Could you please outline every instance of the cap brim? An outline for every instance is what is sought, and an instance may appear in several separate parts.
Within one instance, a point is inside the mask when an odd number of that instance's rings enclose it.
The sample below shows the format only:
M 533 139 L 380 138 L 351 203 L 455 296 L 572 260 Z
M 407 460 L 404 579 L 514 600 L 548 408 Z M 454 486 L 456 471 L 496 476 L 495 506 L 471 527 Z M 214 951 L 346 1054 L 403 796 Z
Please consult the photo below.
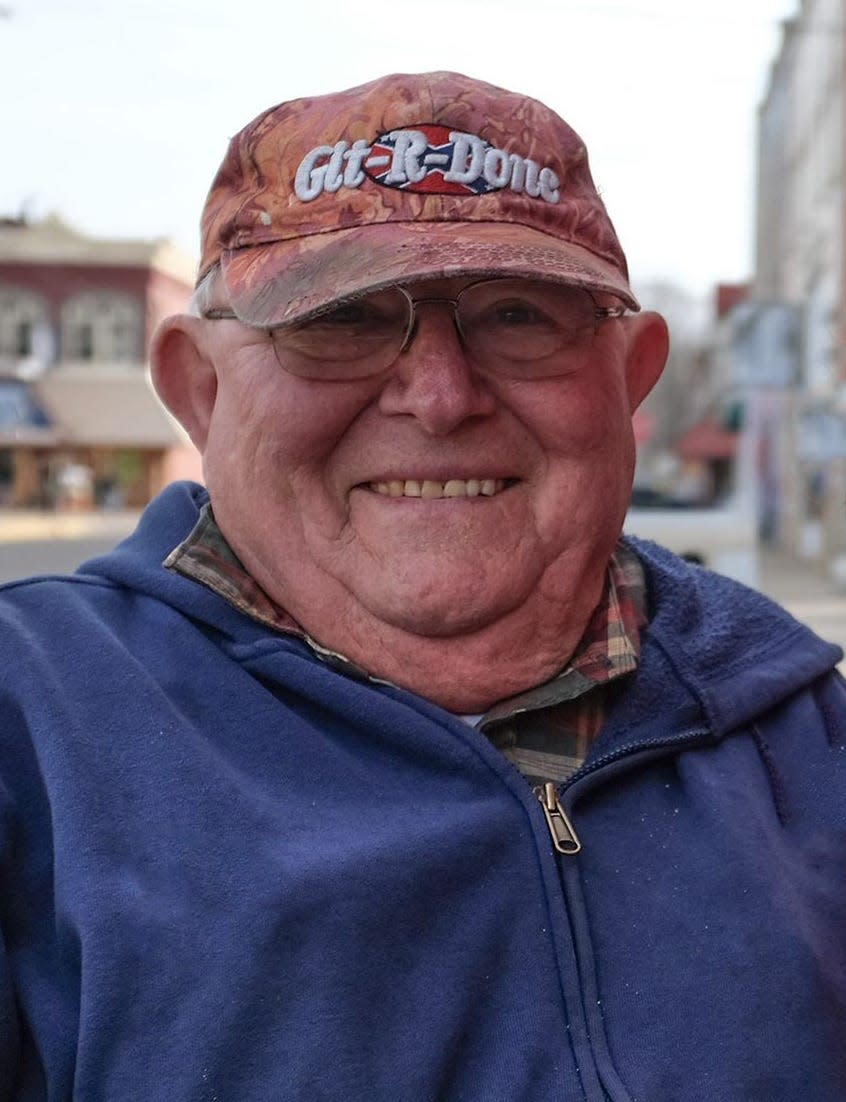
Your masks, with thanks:
M 334 302 L 399 283 L 464 275 L 511 276 L 557 281 L 615 296 L 633 311 L 640 308 L 624 276 L 615 265 L 580 246 L 513 222 L 388 222 L 284 241 L 276 241 L 222 253 L 221 266 L 231 308 L 244 323 L 259 327 L 290 324 L 321 312 Z

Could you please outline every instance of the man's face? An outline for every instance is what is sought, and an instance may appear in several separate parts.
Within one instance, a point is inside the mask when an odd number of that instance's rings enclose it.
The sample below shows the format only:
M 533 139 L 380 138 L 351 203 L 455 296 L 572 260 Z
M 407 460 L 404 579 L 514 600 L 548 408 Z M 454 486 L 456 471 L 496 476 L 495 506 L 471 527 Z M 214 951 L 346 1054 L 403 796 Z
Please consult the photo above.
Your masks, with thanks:
M 424 637 L 463 636 L 527 611 L 536 617 L 545 602 L 560 613 L 561 595 L 597 579 L 618 536 L 628 500 L 634 455 L 630 410 L 654 380 L 633 384 L 628 326 L 642 324 L 641 318 L 601 323 L 585 363 L 570 371 L 564 351 L 560 376 L 527 382 L 475 370 L 465 355 L 447 305 L 422 307 L 414 342 L 387 370 L 373 378 L 348 382 L 303 380 L 282 369 L 266 335 L 234 321 L 200 322 L 218 381 L 203 449 L 206 478 L 219 524 L 250 572 L 273 597 L 307 627 L 332 618 L 342 636 L 345 622 L 386 626 Z M 415 285 L 413 297 L 454 296 L 469 279 Z

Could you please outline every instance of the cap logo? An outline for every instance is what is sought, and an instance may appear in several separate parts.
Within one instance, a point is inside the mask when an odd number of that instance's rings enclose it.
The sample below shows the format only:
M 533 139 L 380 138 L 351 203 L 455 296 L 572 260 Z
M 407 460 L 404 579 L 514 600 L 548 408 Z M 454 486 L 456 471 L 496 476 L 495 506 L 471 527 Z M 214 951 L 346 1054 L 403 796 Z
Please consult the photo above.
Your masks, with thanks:
M 475 196 L 506 189 L 554 204 L 559 201 L 560 182 L 554 170 L 529 158 L 494 147 L 479 136 L 456 131 L 438 124 L 421 124 L 413 128 L 390 131 L 369 142 L 359 139 L 351 143 L 344 140 L 316 147 L 307 153 L 297 169 L 294 185 L 298 199 L 308 202 L 326 192 L 333 193 L 343 188 L 358 188 L 367 179 L 386 187 L 418 193 Z

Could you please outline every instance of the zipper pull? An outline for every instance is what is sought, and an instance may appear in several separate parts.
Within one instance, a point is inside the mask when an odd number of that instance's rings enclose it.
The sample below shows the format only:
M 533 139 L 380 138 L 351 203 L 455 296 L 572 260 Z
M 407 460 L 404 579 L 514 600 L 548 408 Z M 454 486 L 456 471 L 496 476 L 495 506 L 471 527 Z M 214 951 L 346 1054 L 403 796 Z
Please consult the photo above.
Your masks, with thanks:
M 555 785 L 551 782 L 547 782 L 543 785 L 534 788 L 534 792 L 539 800 L 545 816 L 554 847 L 557 852 L 568 855 L 574 855 L 580 851 L 581 843 L 565 811 L 559 802 Z

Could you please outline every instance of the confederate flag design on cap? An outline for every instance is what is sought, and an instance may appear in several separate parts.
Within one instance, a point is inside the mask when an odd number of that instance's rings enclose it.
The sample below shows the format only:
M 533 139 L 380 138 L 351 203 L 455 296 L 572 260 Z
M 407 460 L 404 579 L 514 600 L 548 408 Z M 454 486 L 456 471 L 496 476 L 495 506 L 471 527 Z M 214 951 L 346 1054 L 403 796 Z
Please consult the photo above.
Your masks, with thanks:
M 482 195 L 505 185 L 505 182 L 492 184 L 482 175 L 467 178 L 466 166 L 456 164 L 462 152 L 461 138 L 457 139 L 451 128 L 436 124 L 421 124 L 409 129 L 380 135 L 373 143 L 371 153 L 363 167 L 368 177 L 378 184 L 418 193 L 468 195 Z M 392 170 L 398 141 L 402 141 L 408 133 L 424 135 L 427 145 L 415 156 L 421 170 L 418 179 L 396 179 Z M 479 138 L 475 138 L 485 152 L 494 148 L 491 144 Z M 463 166 L 465 170 L 462 178 L 456 178 L 456 174 Z

